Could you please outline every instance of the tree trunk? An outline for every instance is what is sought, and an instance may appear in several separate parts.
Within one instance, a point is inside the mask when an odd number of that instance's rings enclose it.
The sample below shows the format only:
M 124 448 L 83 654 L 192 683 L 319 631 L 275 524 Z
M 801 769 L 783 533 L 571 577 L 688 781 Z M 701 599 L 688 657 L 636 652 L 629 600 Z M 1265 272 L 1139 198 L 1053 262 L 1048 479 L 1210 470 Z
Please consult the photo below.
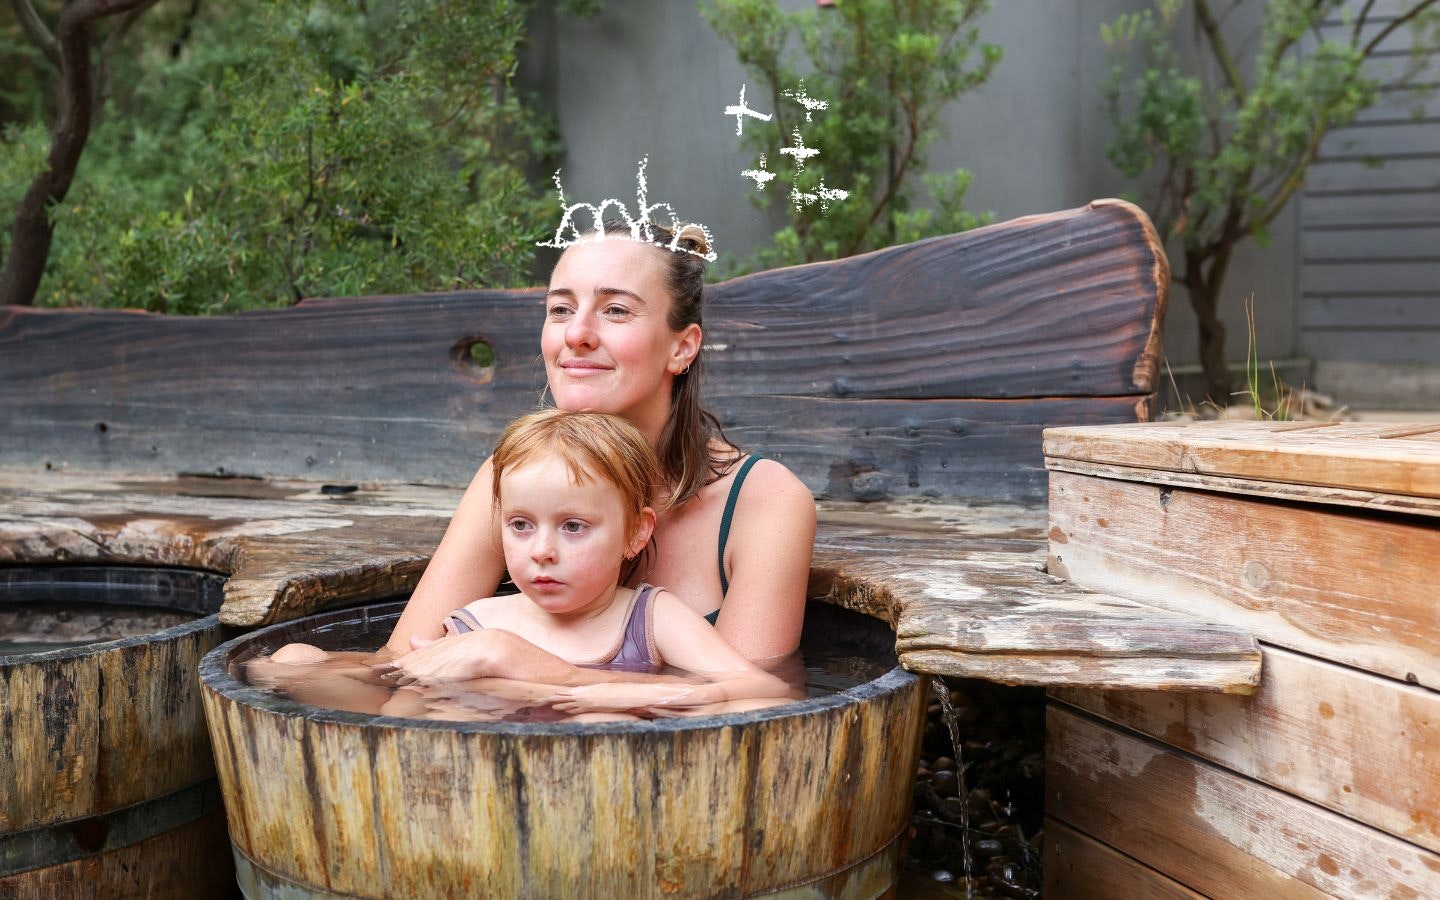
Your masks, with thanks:
M 90 132 L 94 102 L 89 21 L 83 18 L 76 21 L 63 12 L 55 34 L 61 58 L 59 111 L 53 128 L 46 169 L 35 178 L 18 207 L 12 227 L 10 246 L 0 274 L 0 305 L 32 305 L 47 263 L 53 235 L 51 210 L 62 201 L 68 192 Z
M 1207 260 L 1198 253 L 1187 251 L 1184 282 L 1199 324 L 1198 347 L 1209 401 L 1221 407 L 1229 406 L 1231 392 L 1231 384 L 1225 356 L 1226 329 L 1218 314 L 1218 300 L 1228 256 L 1223 260 L 1215 259 Z

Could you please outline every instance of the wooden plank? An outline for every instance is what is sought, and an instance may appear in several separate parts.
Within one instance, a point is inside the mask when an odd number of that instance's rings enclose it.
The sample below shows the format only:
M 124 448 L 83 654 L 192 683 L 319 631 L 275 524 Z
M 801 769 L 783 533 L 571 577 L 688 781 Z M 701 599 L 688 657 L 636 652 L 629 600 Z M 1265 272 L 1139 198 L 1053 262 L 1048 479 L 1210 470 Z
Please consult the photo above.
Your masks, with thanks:
M 1059 820 L 1047 817 L 1045 824 L 1044 872 L 1046 896 L 1076 900 L 1111 900 L 1122 897 L 1132 900 L 1204 900 L 1203 896 L 1162 874 L 1069 827 Z
M 715 349 L 713 386 L 721 392 L 861 398 L 993 398 L 1141 394 L 1153 391 L 1158 349 L 1152 320 L 1168 289 L 1168 269 L 1149 221 L 1137 208 L 1119 201 L 1099 201 L 1081 209 L 1017 219 L 1000 225 L 831 262 L 768 271 L 714 286 L 706 341 Z
M 1302 351 L 1312 357 L 1328 359 L 1396 363 L 1431 363 L 1440 356 L 1440 330 L 1412 329 L 1376 330 L 1366 332 L 1310 329 L 1302 331 L 1300 335 Z
M 1055 471 L 1051 482 L 1049 570 L 1084 587 L 1246 628 L 1262 640 L 1413 683 L 1440 687 L 1440 611 L 1434 578 L 1434 561 L 1440 558 L 1440 530 L 1427 520 L 1392 519 L 1153 485 L 1107 480 Z
M 1427 225 L 1440 224 L 1440 190 L 1382 194 L 1359 194 L 1304 195 L 1299 203 L 1302 227 L 1326 227 L 1367 225 L 1378 226 L 1401 223 Z
M 1104 428 L 1059 428 L 1046 430 L 1044 451 L 1047 457 L 1134 467 L 1437 498 L 1440 494 L 1440 430 L 1424 423 L 1412 427 L 1397 423 L 1258 422 L 1169 422 L 1111 426 Z
M 1415 30 L 1403 24 L 1388 33 L 1376 47 L 1376 51 L 1391 54 L 1399 52 L 1411 53 L 1415 46 Z M 1366 24 L 1359 30 L 1358 41 L 1364 47 L 1393 25 L 1396 14 L 1384 15 L 1372 6 L 1366 17 Z M 1328 21 L 1315 30 L 1322 39 L 1349 44 L 1355 39 L 1354 17 L 1349 21 Z M 1428 34 L 1422 28 L 1422 47 L 1427 47 L 1429 42 Z M 1360 7 L 1356 7 L 1351 13 L 1358 13 Z M 1403 13 L 1414 4 L 1408 4 Z
M 1266 645 L 1264 649 L 1264 675 L 1258 693 L 1247 697 L 1119 691 L 1056 690 L 1053 695 L 1067 703 L 1433 851 L 1440 851 L 1440 693 L 1354 670 Z
M 1333 895 L 1350 898 L 1440 896 L 1440 856 L 1244 777 L 1052 704 L 1047 710 L 1047 814 L 1203 894 L 1214 897 L 1315 898 Z
M 1362 111 L 1356 117 L 1356 124 L 1396 124 L 1440 121 L 1440 93 L 1436 93 L 1434 84 L 1414 85 L 1394 86 L 1382 88 L 1376 103 Z
M 1392 20 L 1408 11 L 1412 5 L 1412 0 L 1356 0 L 1348 0 L 1338 5 L 1338 9 L 1331 11 L 1323 21 L 1322 26 L 1352 25 L 1355 19 L 1363 9 L 1369 9 L 1367 19 L 1372 22 Z
M 1305 189 L 1308 194 L 1366 191 L 1396 191 L 1433 190 L 1440 186 L 1440 161 L 1435 158 L 1391 159 L 1378 168 L 1359 161 L 1317 162 L 1311 166 L 1305 180 Z
M 1304 298 L 1300 308 L 1300 324 L 1303 329 L 1355 329 L 1386 330 L 1440 328 L 1440 287 L 1433 295 L 1396 297 L 1352 296 L 1311 296 Z
M 1302 267 L 1301 290 L 1307 294 L 1343 295 L 1348 294 L 1403 293 L 1440 294 L 1440 261 L 1432 259 L 1416 260 L 1388 260 L 1369 262 L 1354 260 L 1331 262 L 1312 260 Z M 1440 159 L 1435 166 L 1440 173 Z
M 978 549 L 952 539 L 913 533 L 897 537 L 881 527 L 859 532 L 824 523 L 816 546 L 811 593 L 894 622 L 901 664 L 914 671 L 1030 685 L 1129 686 L 1139 689 L 1251 692 L 1260 681 L 1260 656 L 1254 640 L 1240 628 L 1210 624 L 1127 600 L 1082 590 L 1040 570 L 1042 550 Z
M 1350 160 L 1404 158 L 1415 156 L 1440 156 L 1440 123 L 1410 122 L 1380 123 L 1371 122 L 1332 129 L 1321 142 L 1317 163 Z
M 82 562 L 156 564 L 229 573 L 220 619 L 230 625 L 251 626 L 289 619 L 322 609 L 407 594 L 418 581 L 458 499 L 459 490 L 398 486 L 364 486 L 348 494 L 326 495 L 318 483 L 99 476 L 88 478 L 0 470 L 0 564 L 26 562 Z
M 9 309 L 0 314 L 0 456 L 2 464 L 156 472 L 213 471 L 315 479 L 391 479 L 466 483 L 505 423 L 534 406 L 544 380 L 535 358 L 541 311 L 538 289 L 306 302 L 295 308 L 212 318 L 170 318 L 133 312 Z M 764 430 L 775 418 L 759 398 L 769 396 L 832 399 L 984 399 L 1126 396 L 1131 407 L 1152 391 L 1159 354 L 1158 316 L 1168 289 L 1168 271 L 1148 219 L 1132 205 L 1106 200 L 1078 210 L 1034 217 L 842 260 L 764 272 L 712 286 L 706 330 L 712 399 L 718 407 L 746 416 L 735 425 Z M 466 347 L 482 339 L 494 350 L 493 366 L 471 367 Z
M 837 500 L 881 501 L 910 496 L 937 498 L 964 496 L 980 501 L 1032 505 L 1044 503 L 1046 477 L 1041 449 L 1044 428 L 1063 423 L 1088 424 L 1135 422 L 1145 408 L 1139 397 L 1055 398 L 978 401 L 835 400 L 771 396 L 719 401 L 717 412 L 730 438 L 786 464 L 819 496 Z
M 1055 458 L 1047 460 L 1047 469 L 1103 478 L 1252 496 L 1272 500 L 1345 507 L 1381 512 L 1433 517 L 1440 517 L 1440 499 L 1381 493 L 1369 491 L 1267 481 L 1084 462 Z
M 1361 261 L 1375 259 L 1440 259 L 1440 225 L 1384 228 L 1364 228 L 1308 230 L 1302 234 L 1302 254 L 1308 260 L 1312 259 L 1316 261 L 1350 259 Z
M 1252 640 L 1238 629 L 1207 626 L 1123 600 L 1095 598 L 1038 571 L 1043 555 L 1043 515 L 1036 507 L 925 504 L 917 502 L 822 504 L 811 594 L 891 622 L 929 622 L 928 631 L 911 624 L 910 666 L 921 671 L 992 676 L 1012 683 L 1248 691 L 1258 682 L 1259 655 Z M 314 483 L 16 473 L 0 470 L 0 562 L 41 561 L 154 562 L 230 573 L 222 620 L 248 626 L 283 620 L 327 608 L 408 593 L 418 579 L 459 495 L 451 489 L 369 484 L 336 499 Z M 952 614 L 979 630 L 947 630 Z

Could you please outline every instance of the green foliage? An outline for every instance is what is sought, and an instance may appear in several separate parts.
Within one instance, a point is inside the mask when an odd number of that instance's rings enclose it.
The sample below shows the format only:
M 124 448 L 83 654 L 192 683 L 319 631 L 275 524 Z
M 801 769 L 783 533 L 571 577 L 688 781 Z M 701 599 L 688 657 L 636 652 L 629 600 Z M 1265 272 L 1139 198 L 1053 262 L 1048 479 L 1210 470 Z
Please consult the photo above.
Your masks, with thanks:
M 747 106 L 776 116 L 769 124 L 747 119 L 744 141 L 777 177 L 755 199 L 760 205 L 785 204 L 790 221 L 748 265 L 755 269 L 847 256 L 896 243 L 968 229 L 990 220 L 963 209 L 971 173 L 925 174 L 927 148 L 938 132 L 938 116 L 948 102 L 985 82 L 1002 56 L 1000 47 L 981 43 L 975 19 L 988 8 L 988 0 L 838 0 L 833 8 L 786 14 L 771 0 L 713 0 L 701 8 L 717 33 L 734 47 L 750 78 Z M 792 204 L 790 188 L 809 195 L 824 187 L 849 191 L 848 199 L 827 203 Z M 820 150 L 797 174 L 793 159 L 779 154 L 781 146 L 793 146 L 796 129 L 807 147 Z M 803 108 L 782 93 L 803 87 L 805 93 L 830 105 L 806 120 Z M 916 207 L 917 181 L 926 185 L 935 208 Z M 801 61 L 786 49 L 794 42 L 804 51 Z
M 1112 67 L 1104 95 L 1115 136 L 1107 151 L 1111 163 L 1146 187 L 1146 207 L 1161 233 L 1183 245 L 1183 264 L 1176 267 L 1175 278 L 1186 286 L 1200 321 L 1201 353 L 1213 399 L 1228 397 L 1223 350 L 1224 330 L 1215 308 L 1235 246 L 1247 239 L 1268 243 L 1267 228 L 1302 184 L 1328 130 L 1349 123 L 1378 97 L 1378 84 L 1361 66 L 1398 28 L 1412 29 L 1417 56 L 1440 44 L 1440 0 L 1412 0 L 1384 18 L 1367 19 L 1371 3 L 1355 16 L 1346 0 L 1265 0 L 1255 51 L 1242 58 L 1231 54 L 1223 21 L 1215 17 L 1208 0 L 1156 0 L 1155 9 L 1123 15 L 1101 29 Z M 1186 66 L 1176 48 L 1190 40 L 1178 33 L 1182 22 L 1193 19 L 1204 66 Z M 1319 29 L 1325 21 L 1345 23 L 1343 28 Z
M 509 88 L 528 1 L 419 0 L 402 4 L 369 4 L 355 0 L 246 0 L 231 4 L 207 4 L 193 20 L 173 10 L 132 34 L 133 52 L 115 58 L 115 89 L 88 146 L 71 193 L 53 213 L 57 236 L 38 302 L 50 305 L 112 305 L 184 313 L 234 311 L 315 296 L 424 291 L 527 283 L 547 199 L 525 166 L 556 148 L 549 129 Z M 45 144 L 42 124 L 11 128 L 0 145 L 0 218 L 11 210 Z
M 1207 44 L 1223 77 L 1219 85 L 1208 85 L 1197 75 L 1185 72 L 1175 49 L 1180 2 L 1163 0 L 1157 10 L 1125 15 L 1101 31 L 1112 61 L 1104 96 L 1117 135 L 1107 151 L 1111 161 L 1127 175 L 1140 179 L 1159 172 L 1160 180 L 1149 207 L 1161 231 L 1181 238 L 1187 248 L 1205 249 L 1242 235 L 1264 236 L 1264 231 L 1298 187 L 1327 129 L 1350 122 L 1377 97 L 1378 83 L 1362 71 L 1365 49 L 1357 42 L 1329 39 L 1313 44 L 1303 55 L 1296 50 L 1302 38 L 1328 17 L 1338 17 L 1342 0 L 1269 0 L 1265 7 L 1259 46 L 1247 81 L 1223 44 Z M 1137 56 L 1143 67 L 1137 79 L 1130 66 Z

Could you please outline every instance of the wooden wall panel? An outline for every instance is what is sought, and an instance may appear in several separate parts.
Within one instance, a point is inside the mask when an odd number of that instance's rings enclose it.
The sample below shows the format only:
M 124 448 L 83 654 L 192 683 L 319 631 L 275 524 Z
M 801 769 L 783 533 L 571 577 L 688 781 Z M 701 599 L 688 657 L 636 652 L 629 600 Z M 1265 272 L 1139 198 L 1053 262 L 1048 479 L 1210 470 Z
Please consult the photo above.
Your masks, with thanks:
M 1103 724 L 1053 703 L 1047 711 L 1047 814 L 1209 897 L 1317 898 L 1328 896 L 1359 898 L 1440 896 L 1440 855 L 1162 745 Z
M 1054 471 L 1051 476 L 1049 571 L 1087 588 L 1250 629 L 1260 640 L 1434 688 L 1440 686 L 1440 597 L 1434 576 L 1435 560 L 1440 559 L 1440 530 L 1418 522 L 1099 478 Z
M 1052 818 L 1047 818 L 1045 826 L 1044 873 L 1044 894 L 1049 897 L 1076 900 L 1204 900 L 1204 896 Z
M 1435 851 L 1440 851 L 1440 693 L 1390 680 L 1273 647 L 1263 647 L 1263 678 L 1258 693 L 1248 697 L 1168 692 L 1055 690 L 1052 696 L 1121 725 Z
M 1440 360 L 1440 327 L 1434 311 L 1440 308 L 1440 246 L 1432 234 L 1440 223 L 1440 109 L 1430 88 L 1440 81 L 1440 52 L 1415 57 L 1412 29 L 1404 26 L 1389 34 L 1362 68 L 1383 86 L 1376 104 L 1325 137 L 1300 196 L 1301 245 L 1298 349 L 1318 359 L 1364 361 L 1387 366 Z M 1363 9 L 1369 18 L 1359 37 L 1368 41 L 1393 24 L 1395 12 L 1369 0 L 1346 0 L 1319 32 L 1320 37 L 1348 42 L 1354 32 L 1353 20 Z M 1320 390 L 1342 393 L 1365 393 L 1364 386 L 1329 368 Z M 1424 405 L 1423 391 L 1414 390 L 1385 398 L 1390 404 Z M 1379 298 L 1404 296 L 1404 306 L 1384 306 L 1368 319 L 1363 312 Z M 1385 315 L 1386 311 L 1411 313 L 1409 317 Z M 1335 315 L 1337 302 L 1350 314 Z

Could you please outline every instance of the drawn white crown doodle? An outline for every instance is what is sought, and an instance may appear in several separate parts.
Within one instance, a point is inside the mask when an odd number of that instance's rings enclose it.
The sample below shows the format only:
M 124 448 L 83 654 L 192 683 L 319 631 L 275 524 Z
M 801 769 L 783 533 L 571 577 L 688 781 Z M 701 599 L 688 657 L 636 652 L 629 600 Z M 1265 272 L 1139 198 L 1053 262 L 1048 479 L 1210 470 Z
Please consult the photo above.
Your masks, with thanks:
M 554 177 L 560 204 L 564 212 L 553 238 L 548 241 L 537 242 L 537 245 L 563 249 L 589 236 L 598 240 L 617 238 L 655 244 L 673 251 L 687 252 L 713 262 L 717 259 L 713 238 L 709 229 L 701 223 L 681 223 L 669 203 L 648 204 L 646 173 L 648 156 L 639 161 L 637 173 L 637 212 L 633 218 L 624 203 L 612 198 L 602 201 L 598 206 L 586 203 L 567 204 L 558 168 Z M 702 253 L 679 246 L 682 229 L 692 225 L 700 229 L 704 236 L 707 251 Z M 612 205 L 627 227 L 630 235 L 605 234 L 604 215 Z M 588 212 L 593 218 L 593 231 L 582 232 L 574 217 L 578 212 Z M 660 226 L 671 232 L 673 238 L 667 243 L 657 240 L 651 226 Z M 669 215 L 669 222 L 652 221 L 652 215 L 662 210 Z

